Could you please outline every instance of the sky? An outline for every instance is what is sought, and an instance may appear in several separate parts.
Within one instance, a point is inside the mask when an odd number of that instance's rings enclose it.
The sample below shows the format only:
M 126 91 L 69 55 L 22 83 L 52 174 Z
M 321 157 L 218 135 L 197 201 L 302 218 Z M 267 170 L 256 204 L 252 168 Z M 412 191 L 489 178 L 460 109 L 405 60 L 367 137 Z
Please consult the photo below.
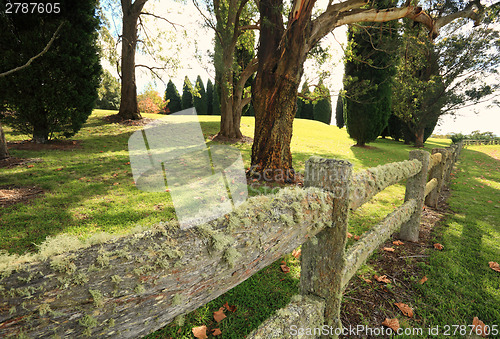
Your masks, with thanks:
M 162 20 L 146 17 L 145 25 L 148 29 L 148 35 L 153 38 L 161 33 L 162 37 L 157 39 L 155 45 L 162 49 L 161 54 L 167 56 L 174 56 L 175 62 L 170 63 L 168 70 L 164 72 L 159 72 L 165 84 L 154 77 L 147 70 L 138 68 L 136 72 L 138 91 L 141 92 L 150 86 L 154 87 L 163 95 L 167 81 L 172 80 L 181 94 L 185 75 L 194 83 L 199 74 L 205 85 L 210 78 L 214 82 L 215 71 L 209 54 L 213 49 L 213 31 L 205 27 L 203 18 L 191 1 L 181 2 L 169 0 L 155 1 L 149 0 L 144 10 L 164 17 L 176 24 L 176 28 Z M 458 110 L 455 115 L 445 115 L 441 117 L 434 131 L 437 134 L 449 134 L 453 132 L 467 134 L 476 130 L 483 132 L 490 131 L 500 136 L 500 106 L 489 107 L 484 104 Z M 307 78 L 309 83 L 315 83 L 319 71 L 329 72 L 329 76 L 324 81 L 329 88 L 332 95 L 332 104 L 334 113 L 339 91 L 342 87 L 343 65 L 343 49 L 346 43 L 346 30 L 345 26 L 336 29 L 323 40 L 322 45 L 330 47 L 331 58 L 321 67 L 312 61 L 306 62 L 303 80 Z M 136 53 L 136 64 L 155 65 L 154 60 L 144 54 Z M 119 32 L 120 28 L 120 19 L 115 16 L 113 24 Z M 325 8 L 328 0 L 318 0 L 318 8 Z M 114 67 L 105 66 L 116 75 Z M 335 118 L 333 113 L 331 122 L 335 124 Z

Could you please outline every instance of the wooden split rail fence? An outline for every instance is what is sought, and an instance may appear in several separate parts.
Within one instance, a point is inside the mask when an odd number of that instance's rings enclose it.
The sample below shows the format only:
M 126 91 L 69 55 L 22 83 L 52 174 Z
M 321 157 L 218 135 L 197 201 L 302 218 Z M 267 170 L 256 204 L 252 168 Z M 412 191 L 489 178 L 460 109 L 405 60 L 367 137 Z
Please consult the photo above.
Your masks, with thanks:
M 462 141 L 464 145 L 500 145 L 500 139 L 486 140 L 488 139 L 480 140 L 474 140 L 464 139 Z
M 351 164 L 345 161 L 313 157 L 306 163 L 305 188 L 288 188 L 280 190 L 276 195 L 252 197 L 229 215 L 188 230 L 181 230 L 175 222 L 160 224 L 148 230 L 116 238 L 84 243 L 67 236 L 52 239 L 45 247 L 45 254 L 0 259 L 0 337 L 61 338 L 93 337 L 138 338 L 164 326 L 179 317 L 209 302 L 302 244 L 300 294 L 246 338 L 291 338 L 290 328 L 293 324 L 298 328 L 340 327 L 340 308 L 343 290 L 356 271 L 389 236 L 400 228 L 400 238 L 416 242 L 423 202 L 436 207 L 440 189 L 449 178 L 452 167 L 461 149 L 461 144 L 442 149 L 434 149 L 431 155 L 423 150 L 410 151 L 410 160 L 383 165 L 353 174 Z M 364 235 L 352 246 L 346 249 L 348 210 L 355 210 L 385 188 L 407 178 L 405 202 Z M 66 243 L 73 250 L 57 252 L 55 248 Z

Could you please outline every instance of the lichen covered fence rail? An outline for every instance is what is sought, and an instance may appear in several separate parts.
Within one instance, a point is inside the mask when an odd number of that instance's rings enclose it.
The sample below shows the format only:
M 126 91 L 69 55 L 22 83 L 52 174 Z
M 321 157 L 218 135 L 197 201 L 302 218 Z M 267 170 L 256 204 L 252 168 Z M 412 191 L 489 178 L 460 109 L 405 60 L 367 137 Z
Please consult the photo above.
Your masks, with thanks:
M 290 325 L 316 327 L 325 324 L 340 329 L 340 307 L 343 290 L 350 278 L 376 248 L 400 226 L 412 235 L 415 219 L 419 219 L 424 196 L 428 169 L 440 168 L 440 172 L 431 170 L 432 193 L 440 190 L 459 151 L 459 146 L 435 153 L 442 154 L 441 161 L 436 154 L 430 158 L 421 151 L 413 151 L 408 161 L 380 166 L 352 175 L 352 164 L 345 161 L 313 157 L 306 163 L 305 188 L 286 188 L 271 196 L 252 197 L 232 213 L 211 222 L 182 231 L 175 222 L 160 224 L 153 228 L 114 238 L 104 237 L 92 242 L 83 242 L 69 236 L 60 236 L 46 242 L 39 254 L 24 256 L 0 256 L 0 337 L 53 337 L 71 338 L 86 337 L 137 338 L 164 326 L 176 318 L 209 302 L 302 244 L 300 295 L 247 337 L 251 338 L 290 337 Z M 408 177 L 405 203 L 361 238 L 357 244 L 346 251 L 347 224 L 349 208 L 356 209 L 386 187 Z M 61 250 L 65 245 L 72 250 Z M 418 193 L 408 191 L 418 189 Z

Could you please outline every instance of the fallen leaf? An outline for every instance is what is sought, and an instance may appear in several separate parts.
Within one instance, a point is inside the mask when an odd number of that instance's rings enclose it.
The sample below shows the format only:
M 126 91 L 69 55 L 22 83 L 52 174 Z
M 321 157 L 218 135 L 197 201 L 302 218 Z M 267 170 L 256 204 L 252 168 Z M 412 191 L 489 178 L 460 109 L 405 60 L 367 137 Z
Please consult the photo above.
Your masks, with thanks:
M 192 328 L 192 332 L 195 337 L 195 338 L 202 339 L 208 339 L 208 337 L 206 333 L 207 329 L 208 328 L 204 325 L 202 326 Z
M 217 336 L 222 334 L 221 330 L 218 328 L 214 329 L 212 329 L 212 334 L 213 336 Z
M 410 318 L 414 317 L 413 316 L 413 309 L 407 305 L 403 303 L 395 303 L 395 304 L 401 311 L 404 315 Z
M 130 162 L 128 162 L 124 164 L 129 165 L 130 165 Z
M 227 302 L 223 305 L 225 309 L 229 311 L 234 313 L 235 312 L 237 307 L 233 305 L 234 306 L 230 306 Z
M 375 275 L 374 274 L 374 279 L 378 281 L 379 282 L 387 283 L 388 284 L 392 282 L 387 278 L 387 276 L 385 275 L 381 276 Z
M 393 241 L 393 244 L 397 246 L 403 245 L 405 243 L 399 240 L 395 240 L 397 241 Z
M 55 169 L 55 171 L 60 171 L 64 169 L 62 168 L 59 168 Z
M 120 183 L 117 182 L 113 183 L 114 186 L 119 185 L 119 184 Z
M 481 335 L 482 337 L 486 337 L 489 332 L 489 328 L 487 328 L 485 324 L 477 317 L 474 317 L 473 320 L 473 324 L 472 322 L 474 332 L 478 335 Z
M 223 196 L 221 196 L 220 201 L 223 202 L 227 199 Z
M 217 322 L 219 322 L 225 318 L 226 318 L 226 315 L 224 313 L 224 307 L 221 307 L 218 311 L 214 312 L 213 313 L 214 320 Z
M 395 332 L 397 332 L 399 328 L 400 328 L 398 319 L 397 318 L 391 319 L 387 318 L 382 322 L 382 326 L 383 325 L 390 328 Z
M 246 193 L 243 191 L 238 194 L 241 196 L 242 196 Z
M 489 200 L 488 203 L 493 203 L 493 201 L 491 200 Z
M 360 238 L 360 236 L 356 235 L 354 237 L 355 240 L 359 240 Z
M 389 252 L 393 252 L 396 250 L 394 248 L 386 247 L 384 247 L 383 250 Z
M 439 243 L 435 243 L 434 246 L 435 249 L 439 250 L 443 250 L 444 246 L 443 245 Z
M 284 273 L 288 273 L 290 272 L 290 268 L 284 264 L 280 265 L 281 269 Z
M 372 280 L 364 278 L 362 278 L 364 281 L 371 284 L 372 282 Z
M 491 261 L 490 263 L 489 261 L 489 267 L 493 270 L 499 272 L 500 272 L 500 267 L 499 263 Z
M 421 283 L 421 285 L 425 283 L 428 279 L 425 275 L 419 282 L 420 285 Z
M 33 168 L 35 166 L 33 165 L 28 165 L 27 168 Z
M 299 250 L 293 250 L 292 255 L 296 258 L 298 258 L 301 254 L 301 249 L 297 249 Z
M 354 236 L 349 232 L 347 232 L 347 238 L 351 238 Z

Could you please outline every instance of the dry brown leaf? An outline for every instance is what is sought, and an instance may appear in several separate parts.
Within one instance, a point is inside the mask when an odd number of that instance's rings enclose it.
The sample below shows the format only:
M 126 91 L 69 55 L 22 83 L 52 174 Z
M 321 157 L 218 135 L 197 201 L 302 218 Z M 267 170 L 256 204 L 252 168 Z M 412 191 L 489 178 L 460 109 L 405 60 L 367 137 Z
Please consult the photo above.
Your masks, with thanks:
M 485 324 L 477 317 L 474 317 L 473 319 L 473 323 L 471 324 L 475 327 L 473 329 L 476 334 L 481 336 L 483 337 L 487 337 L 487 335 L 489 332 L 489 328 L 487 328 Z
M 372 280 L 364 278 L 362 278 L 364 281 L 371 284 L 372 282 Z
M 221 307 L 218 311 L 214 312 L 213 313 L 214 320 L 218 323 L 219 322 L 225 318 L 226 318 L 226 315 L 224 313 L 224 307 Z
M 383 325 L 390 328 L 395 332 L 397 332 L 399 328 L 400 328 L 398 319 L 397 318 L 391 319 L 387 318 L 382 322 L 382 326 Z
M 414 317 L 413 316 L 413 309 L 407 305 L 403 303 L 395 303 L 395 304 L 401 311 L 404 315 L 410 318 Z
M 425 283 L 428 279 L 425 275 L 419 282 L 420 285 L 421 283 L 421 285 Z
M 298 258 L 301 254 L 301 249 L 297 249 L 299 250 L 293 250 L 292 254 L 295 258 L 299 259 Z
M 347 232 L 347 238 L 351 238 L 354 236 L 349 232 Z
M 500 272 L 500 267 L 499 263 L 491 261 L 490 263 L 489 261 L 489 267 L 493 270 L 499 272 Z
M 392 282 L 387 278 L 387 276 L 385 275 L 381 276 L 375 275 L 374 274 L 374 279 L 378 281 L 379 282 L 387 283 L 388 284 Z
M 396 250 L 394 248 L 388 247 L 384 247 L 383 250 L 389 252 L 393 252 Z
M 435 243 L 434 246 L 435 249 L 439 250 L 443 250 L 444 246 L 443 245 L 439 243 Z
M 285 273 L 289 273 L 290 271 L 290 269 L 287 265 L 283 264 L 281 266 L 280 264 L 281 270 Z
M 212 329 L 212 334 L 213 336 L 217 336 L 222 334 L 221 330 L 218 328 L 214 329 Z
M 393 241 L 393 244 L 397 246 L 403 245 L 405 243 L 399 240 L 395 240 L 397 241 Z
M 231 306 L 226 302 L 223 306 L 225 309 L 233 313 L 236 311 L 237 307 L 233 305 L 234 306 Z
M 354 237 L 355 240 L 359 240 L 360 238 L 360 236 L 356 235 Z
M 202 339 L 208 339 L 208 337 L 206 333 L 207 329 L 208 328 L 204 325 L 202 326 L 192 328 L 192 332 L 195 337 L 195 338 Z

